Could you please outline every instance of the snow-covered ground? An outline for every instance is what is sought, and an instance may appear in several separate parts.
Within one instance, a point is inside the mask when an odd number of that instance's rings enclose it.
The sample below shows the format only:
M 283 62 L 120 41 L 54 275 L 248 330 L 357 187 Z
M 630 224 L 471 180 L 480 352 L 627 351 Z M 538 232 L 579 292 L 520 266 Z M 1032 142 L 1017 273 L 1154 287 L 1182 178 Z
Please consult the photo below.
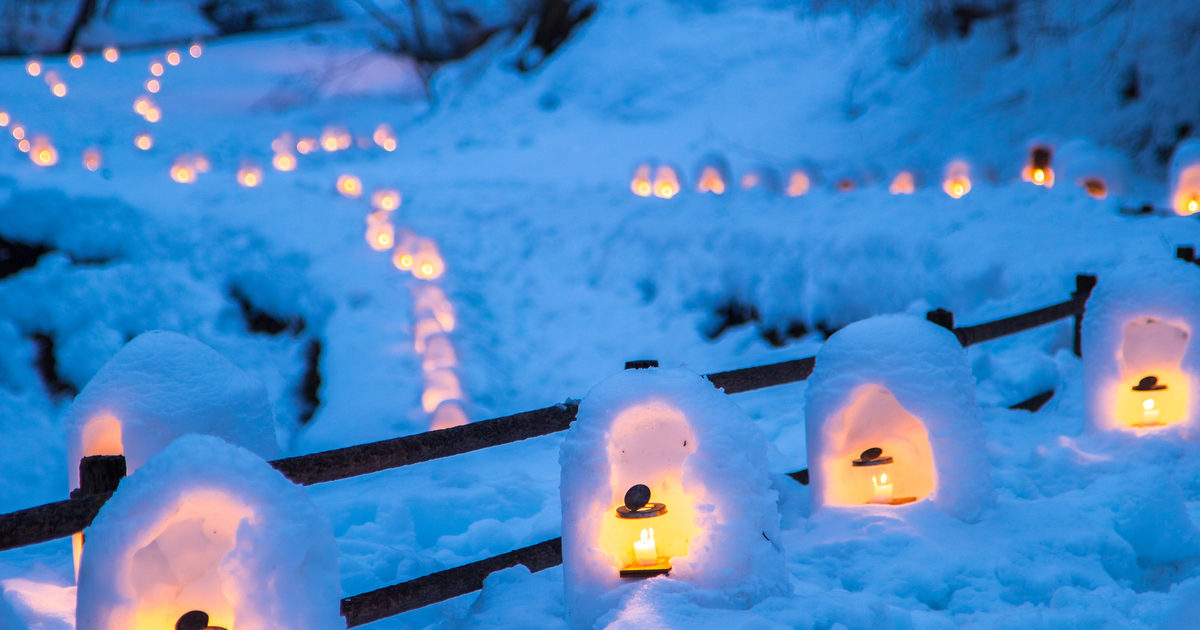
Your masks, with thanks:
M 1184 12 L 1157 7 L 1155 15 L 1058 16 L 1080 26 L 1004 57 L 992 22 L 982 22 L 968 39 L 935 42 L 905 68 L 894 65 L 900 27 L 888 12 L 815 14 L 772 4 L 611 1 L 540 72 L 525 77 L 511 69 L 523 41 L 501 34 L 472 57 L 441 69 L 426 89 L 412 64 L 373 52 L 363 27 L 337 24 L 205 43 L 202 57 L 164 68 L 160 123 L 146 123 L 131 107 L 163 51 L 126 53 L 113 65 L 92 56 L 77 70 L 58 57 L 41 60 L 69 86 L 60 99 L 19 60 L 0 61 L 0 109 L 58 149 L 58 165 L 39 168 L 7 141 L 0 151 L 0 237 L 53 247 L 33 268 L 0 280 L 0 512 L 63 499 L 67 489 L 65 396 L 51 396 L 39 376 L 35 332 L 50 336 L 61 380 L 78 389 L 129 339 L 144 330 L 167 329 L 198 338 L 265 383 L 274 405 L 282 451 L 297 454 L 423 431 L 421 359 L 413 349 L 412 279 L 363 239 L 368 203 L 335 192 L 338 175 L 355 174 L 369 191 L 392 186 L 405 193 L 396 221 L 436 241 L 447 264 L 441 285 L 457 311 L 453 339 L 471 419 L 483 419 L 576 398 L 631 358 L 707 372 L 813 355 L 824 337 L 815 332 L 773 348 L 759 332 L 795 323 L 836 328 L 874 314 L 948 308 L 966 325 L 1065 300 L 1079 271 L 1103 275 L 1132 257 L 1171 258 L 1177 244 L 1200 243 L 1200 221 L 1175 216 L 1122 216 L 1120 206 L 1167 203 L 1168 186 L 1155 150 L 1176 133 L 1155 124 L 1186 108 L 1159 107 L 1170 82 L 1145 85 L 1143 102 L 1120 105 L 1115 65 L 1157 54 L 1145 21 Z M 1188 515 L 1200 511 L 1200 444 L 1084 434 L 1081 364 L 1072 354 L 1069 321 L 971 348 L 997 501 L 978 523 L 966 524 L 930 508 L 808 513 L 807 489 L 779 477 L 782 538 L 794 592 L 742 610 L 699 608 L 680 593 L 649 585 L 616 620 L 640 627 L 869 628 L 1156 628 L 1200 593 L 1200 536 Z M 550 436 L 306 490 L 334 524 L 344 595 L 356 594 L 560 535 L 558 436 Z M 519 566 L 492 576 L 483 591 L 367 627 L 565 627 L 562 569 L 531 574 Z M 0 554 L 0 621 L 7 601 L 32 629 L 74 628 L 71 544 L 64 540 Z M 1018 181 L 1030 142 L 1074 140 L 1078 158 L 1114 154 L 1128 194 L 1092 200 L 1065 174 L 1051 190 Z M 805 468 L 804 383 L 734 396 L 762 428 L 774 474 Z M 692 193 L 693 165 L 712 152 L 726 157 L 734 172 L 816 165 L 814 190 L 798 199 L 758 190 L 715 196 Z M 336 124 L 367 140 L 380 122 L 395 128 L 398 146 L 301 155 L 293 173 L 270 169 L 272 140 L 285 132 L 308 137 Z M 633 196 L 628 182 L 635 165 L 652 159 L 679 167 L 686 190 L 669 200 Z M 303 318 L 303 330 L 275 335 L 248 332 L 236 295 L 279 317 Z M 321 342 L 319 408 L 302 426 L 305 355 L 313 340 Z M 717 309 L 732 299 L 756 307 L 761 320 L 708 339 Z M 953 157 L 973 164 L 973 188 L 957 201 L 940 191 L 940 170 Z M 187 153 L 207 156 L 213 168 L 189 185 L 171 181 L 170 165 Z M 902 168 L 918 174 L 915 195 L 890 196 L 886 183 Z M 1052 386 L 1057 395 L 1037 414 L 1004 408 Z M 241 188 L 234 174 L 247 161 L 265 168 L 261 187 Z M 105 164 L 94 174 L 80 165 L 84 148 L 99 147 Z M 154 134 L 153 149 L 137 151 L 132 139 L 143 130 Z M 833 181 L 854 178 L 856 190 L 838 193 Z

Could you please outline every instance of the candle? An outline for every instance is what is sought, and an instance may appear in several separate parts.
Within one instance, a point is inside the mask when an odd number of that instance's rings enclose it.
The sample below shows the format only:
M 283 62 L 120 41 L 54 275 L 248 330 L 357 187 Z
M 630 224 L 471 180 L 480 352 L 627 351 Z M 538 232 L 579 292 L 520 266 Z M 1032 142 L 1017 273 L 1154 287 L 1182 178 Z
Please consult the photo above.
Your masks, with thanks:
M 657 552 L 654 539 L 653 528 L 641 529 L 641 539 L 638 541 L 634 541 L 635 559 L 637 564 L 645 566 L 657 563 Z
M 875 503 L 890 504 L 893 499 L 893 484 L 889 483 L 885 472 L 878 477 L 872 477 L 874 492 L 871 503 Z
M 1150 425 L 1160 424 L 1159 411 L 1153 398 L 1147 398 L 1142 402 L 1143 410 L 1143 424 Z

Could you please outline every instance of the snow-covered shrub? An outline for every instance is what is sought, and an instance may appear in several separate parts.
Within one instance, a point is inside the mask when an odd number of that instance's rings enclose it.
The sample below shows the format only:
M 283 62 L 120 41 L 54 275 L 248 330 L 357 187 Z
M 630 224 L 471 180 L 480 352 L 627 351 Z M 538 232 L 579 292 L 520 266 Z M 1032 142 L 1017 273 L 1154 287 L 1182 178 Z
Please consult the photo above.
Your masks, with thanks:
M 778 543 L 779 518 L 766 467 L 766 444 L 760 431 L 743 411 L 711 383 L 684 369 L 650 369 L 624 371 L 598 384 L 581 403 L 578 416 L 560 450 L 564 577 L 568 622 L 575 628 L 590 628 L 603 615 L 624 605 L 644 582 L 620 577 L 621 570 L 639 566 L 635 549 L 641 530 L 654 529 L 654 557 L 670 561 L 669 590 L 691 593 L 711 607 L 743 607 L 789 588 Z M 650 488 L 649 502 L 665 504 L 665 513 L 651 518 L 618 518 L 617 508 L 628 508 L 627 491 L 639 483 Z
M 983 427 L 975 400 L 975 381 L 960 343 L 948 330 L 913 316 L 891 314 L 856 322 L 834 334 L 817 353 L 815 370 L 809 380 L 806 406 L 807 446 L 813 506 L 859 506 L 872 503 L 897 504 L 926 500 L 948 513 L 969 521 L 977 519 L 993 499 Z

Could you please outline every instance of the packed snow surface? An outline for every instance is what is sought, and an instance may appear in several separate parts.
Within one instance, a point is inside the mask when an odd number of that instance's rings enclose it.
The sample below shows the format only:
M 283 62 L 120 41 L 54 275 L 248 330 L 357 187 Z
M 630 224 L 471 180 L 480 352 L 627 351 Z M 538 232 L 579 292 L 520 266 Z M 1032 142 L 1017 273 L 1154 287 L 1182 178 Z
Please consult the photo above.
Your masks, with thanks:
M 392 220 L 436 241 L 446 266 L 439 283 L 457 314 L 451 337 L 470 420 L 538 408 L 584 394 L 633 358 L 704 373 L 815 355 L 829 333 L 871 316 L 947 308 L 966 326 L 1066 300 L 1078 272 L 1107 278 L 1132 259 L 1152 259 L 1191 275 L 1200 269 L 1172 259 L 1177 245 L 1200 244 L 1200 222 L 1161 211 L 1138 215 L 1121 212 L 1171 199 L 1169 160 L 1177 140 L 1194 133 L 1200 20 L 1190 3 L 1016 3 L 1022 10 L 935 33 L 921 10 L 855 2 L 856 12 L 756 2 L 611 0 L 534 74 L 512 69 L 529 35 L 500 33 L 469 58 L 440 68 L 426 84 L 416 63 L 382 59 L 357 21 L 209 41 L 163 73 L 154 124 L 132 109 L 165 49 L 125 49 L 115 64 L 90 53 L 79 69 L 50 56 L 34 78 L 19 58 L 0 62 L 0 107 L 31 141 L 53 143 L 58 163 L 43 168 L 6 141 L 0 151 L 0 237 L 42 254 L 0 284 L 0 512 L 65 499 L 70 401 L 128 341 L 149 330 L 172 330 L 207 345 L 264 386 L 283 456 L 423 432 L 423 361 L 414 348 L 413 279 L 364 240 L 372 190 L 398 188 L 405 198 Z M 1200 597 L 1200 445 L 1168 432 L 1087 431 L 1085 364 L 1072 354 L 1072 324 L 1064 321 L 967 349 L 985 443 L 969 455 L 990 471 L 992 503 L 967 521 L 923 503 L 812 510 L 810 491 L 783 474 L 807 468 L 805 383 L 731 396 L 764 435 L 789 589 L 738 608 L 698 604 L 694 586 L 670 578 L 644 581 L 604 619 L 616 627 L 893 628 L 1153 628 L 1196 617 L 1185 605 Z M 302 490 L 333 525 L 342 596 L 354 595 L 562 535 L 559 452 L 565 436 L 555 435 Z M 482 591 L 369 625 L 367 629 L 567 627 L 564 570 L 515 567 L 489 576 Z M 74 628 L 75 596 L 70 542 L 63 540 L 0 553 L 0 624 L 49 630 Z M 295 170 L 275 171 L 273 140 L 318 139 L 328 126 L 351 136 L 347 150 L 294 153 Z M 681 191 L 669 199 L 634 196 L 629 178 L 643 162 L 675 166 Z M 796 165 L 808 169 L 811 187 L 803 197 L 740 187 L 742 174 L 760 171 L 784 185 Z M 1056 146 L 1053 188 L 1019 181 L 1034 142 Z M 725 195 L 698 194 L 694 166 L 711 154 L 723 157 L 731 174 Z M 971 189 L 958 200 L 942 192 L 942 172 L 955 157 L 970 162 Z M 1085 195 L 1075 170 L 1113 179 L 1105 199 Z M 1053 388 L 1055 395 L 1037 414 L 1006 407 Z M 360 177 L 366 196 L 342 197 L 334 184 L 344 173 Z M 914 194 L 889 195 L 888 185 L 902 169 L 913 174 Z M 264 169 L 258 187 L 240 187 L 234 174 L 248 165 Z M 371 142 L 380 122 L 395 130 L 393 152 Z M 68 90 L 60 99 L 45 80 L 52 69 Z M 172 165 L 188 166 L 192 184 L 172 181 Z M 97 171 L 81 165 L 87 148 L 99 151 Z

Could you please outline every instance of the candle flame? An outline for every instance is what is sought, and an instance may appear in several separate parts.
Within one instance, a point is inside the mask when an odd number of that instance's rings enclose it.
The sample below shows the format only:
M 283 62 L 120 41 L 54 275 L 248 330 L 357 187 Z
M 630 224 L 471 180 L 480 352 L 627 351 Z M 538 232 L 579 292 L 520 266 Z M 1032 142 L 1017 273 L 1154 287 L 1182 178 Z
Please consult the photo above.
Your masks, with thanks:
M 245 187 L 256 187 L 261 183 L 262 177 L 262 169 L 254 165 L 248 165 L 243 167 L 238 171 L 237 178 L 239 183 Z
M 103 53 L 103 57 L 107 62 L 111 63 L 115 63 L 119 58 L 119 51 L 116 47 L 110 46 L 104 49 Z
M 296 164 L 296 158 L 289 153 L 277 153 L 274 157 L 272 162 L 275 169 L 282 172 L 295 170 Z
M 153 138 L 148 134 L 141 134 L 135 137 L 135 146 L 139 149 L 145 151 L 153 147 Z
M 1146 399 L 1143 403 L 1143 409 L 1148 411 L 1154 409 L 1155 403 L 1153 399 Z
M 388 189 L 374 191 L 371 200 L 372 206 L 380 210 L 389 211 L 393 211 L 400 207 L 401 201 L 401 195 L 399 191 Z
M 1190 165 L 1183 169 L 1174 185 L 1173 201 L 1172 205 L 1176 214 L 1185 216 L 1195 214 L 1200 211 L 1200 163 Z
M 650 181 L 651 167 L 644 164 L 637 167 L 633 178 L 631 182 L 631 190 L 635 195 L 643 197 L 649 197 L 652 193 L 652 186 Z
M 10 116 L 6 111 L 0 110 L 0 127 L 6 127 L 11 122 Z
M 178 183 L 190 184 L 195 182 L 195 171 L 190 165 L 183 163 L 177 162 L 172 168 L 170 172 L 171 178 Z
M 356 176 L 345 174 L 339 177 L 337 181 L 337 189 L 343 196 L 354 198 L 361 196 L 362 192 L 362 185 L 360 180 Z
M 176 50 L 172 49 L 166 53 L 166 60 L 169 65 L 174 66 L 178 66 L 181 62 L 181 57 L 180 53 Z
M 82 54 L 78 52 L 73 52 L 68 58 L 68 62 L 71 67 L 78 69 L 82 67 L 84 63 L 84 58 Z
M 945 193 L 954 198 L 960 198 L 970 192 L 971 188 L 971 182 L 969 178 L 969 166 L 965 161 L 954 161 L 947 165 L 945 172 L 945 178 L 943 182 L 943 189 Z
M 655 174 L 654 189 L 654 195 L 660 198 L 668 199 L 676 195 L 679 191 L 680 187 L 678 179 L 674 169 L 669 166 L 662 165 L 658 167 Z
M 36 165 L 44 167 L 51 166 L 57 163 L 58 159 L 58 154 L 47 138 L 39 137 L 35 138 L 31 146 L 30 158 Z
M 42 71 L 42 67 L 41 62 L 35 59 L 32 59 L 27 62 L 25 67 L 27 72 L 30 76 L 36 77 L 40 75 Z

